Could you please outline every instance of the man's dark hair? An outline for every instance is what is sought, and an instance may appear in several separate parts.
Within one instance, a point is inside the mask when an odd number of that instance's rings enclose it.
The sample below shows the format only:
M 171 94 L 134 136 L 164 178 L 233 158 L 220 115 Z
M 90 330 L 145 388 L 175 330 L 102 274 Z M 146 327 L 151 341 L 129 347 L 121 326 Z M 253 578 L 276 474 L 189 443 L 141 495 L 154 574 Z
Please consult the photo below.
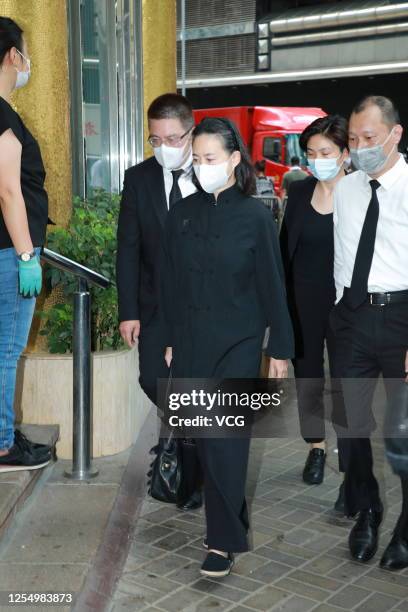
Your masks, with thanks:
M 267 162 L 263 159 L 264 160 L 259 160 L 255 162 L 254 167 L 255 167 L 255 171 L 259 173 L 265 173 L 266 163 Z
M 14 47 L 22 53 L 23 39 L 23 31 L 12 19 L 5 17 L 0 17 L 0 65 L 2 64 L 7 53 Z
M 219 137 L 225 150 L 231 154 L 235 151 L 241 152 L 241 161 L 235 169 L 236 184 L 245 195 L 252 195 L 256 193 L 255 171 L 247 149 L 243 142 L 239 132 L 234 123 L 227 119 L 223 118 L 218 118 L 206 117 L 196 126 L 193 132 L 193 140 L 203 134 L 215 135 Z M 198 180 L 195 185 L 199 187 Z
M 194 125 L 193 114 L 193 110 L 191 104 L 184 96 L 173 93 L 166 93 L 153 100 L 148 109 L 147 114 L 148 119 L 179 119 L 186 130 Z
M 380 109 L 382 117 L 384 123 L 390 127 L 400 123 L 400 118 L 399 113 L 392 100 L 384 96 L 377 96 L 371 95 L 365 97 L 356 104 L 352 110 L 352 114 L 357 114 L 364 111 L 370 106 L 376 106 Z
M 330 140 L 339 147 L 341 151 L 348 147 L 348 123 L 346 119 L 339 115 L 328 115 L 328 116 L 317 119 L 307 126 L 300 136 L 299 143 L 303 151 L 306 151 L 309 139 L 315 135 L 322 135 Z
M 292 156 L 291 159 L 291 163 L 292 167 L 294 165 L 299 165 L 300 163 L 300 158 L 297 156 Z

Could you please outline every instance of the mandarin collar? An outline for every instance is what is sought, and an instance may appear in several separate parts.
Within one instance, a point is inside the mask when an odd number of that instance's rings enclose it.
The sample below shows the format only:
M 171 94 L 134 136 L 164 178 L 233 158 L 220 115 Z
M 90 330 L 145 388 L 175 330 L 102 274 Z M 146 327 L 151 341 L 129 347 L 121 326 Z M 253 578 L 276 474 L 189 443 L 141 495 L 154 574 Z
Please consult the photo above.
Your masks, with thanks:
M 241 190 L 236 183 L 230 187 L 222 191 L 218 196 L 217 200 L 215 199 L 215 195 L 211 193 L 207 193 L 203 191 L 203 194 L 206 200 L 214 205 L 218 206 L 225 203 L 235 200 L 240 197 L 245 197 Z

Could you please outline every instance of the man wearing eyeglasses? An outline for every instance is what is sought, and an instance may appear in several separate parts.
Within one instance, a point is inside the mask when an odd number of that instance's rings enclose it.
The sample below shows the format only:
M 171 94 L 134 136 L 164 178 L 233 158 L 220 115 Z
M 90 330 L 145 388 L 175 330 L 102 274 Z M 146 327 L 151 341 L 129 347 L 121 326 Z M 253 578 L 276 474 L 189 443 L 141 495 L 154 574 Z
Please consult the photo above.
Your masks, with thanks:
M 167 212 L 177 201 L 195 192 L 196 188 L 192 181 L 192 158 L 191 135 L 194 124 L 191 103 L 183 96 L 172 93 L 167 93 L 155 99 L 148 108 L 149 143 L 152 148 L 153 156 L 126 171 L 124 182 L 118 228 L 117 277 L 120 329 L 121 336 L 129 347 L 133 347 L 138 339 L 140 385 L 152 402 L 157 404 L 157 378 L 168 378 L 168 368 L 164 359 L 165 349 L 164 336 L 158 314 L 158 274 L 160 249 Z

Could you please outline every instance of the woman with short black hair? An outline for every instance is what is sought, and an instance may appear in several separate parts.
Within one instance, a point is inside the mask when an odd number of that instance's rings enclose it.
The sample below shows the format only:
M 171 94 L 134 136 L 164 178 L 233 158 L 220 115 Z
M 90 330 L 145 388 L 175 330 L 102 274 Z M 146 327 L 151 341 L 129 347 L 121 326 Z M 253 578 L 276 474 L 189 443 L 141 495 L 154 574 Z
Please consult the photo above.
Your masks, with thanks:
M 179 202 L 170 210 L 165 227 L 165 249 L 162 272 L 164 313 L 169 335 L 166 359 L 171 365 L 173 378 L 223 379 L 255 378 L 259 376 L 263 341 L 266 327 L 271 326 L 266 354 L 270 359 L 270 377 L 287 376 L 287 360 L 293 356 L 293 339 L 284 286 L 284 277 L 276 228 L 272 217 L 264 205 L 251 196 L 255 190 L 254 171 L 248 153 L 234 124 L 225 119 L 205 118 L 193 131 L 193 167 L 199 191 Z M 248 551 L 247 531 L 249 526 L 245 497 L 245 486 L 249 447 L 249 437 L 212 438 L 209 430 L 208 437 L 195 439 L 203 472 L 207 527 L 206 545 L 208 553 L 201 570 L 204 576 L 221 577 L 229 573 L 233 564 L 232 553 Z
M 290 187 L 280 238 L 290 309 L 295 332 L 296 352 L 294 367 L 297 385 L 299 415 L 302 437 L 311 446 L 303 472 L 303 481 L 308 484 L 319 484 L 323 481 L 326 456 L 323 394 L 324 388 L 324 346 L 326 342 L 330 369 L 333 377 L 334 353 L 334 340 L 329 324 L 329 314 L 335 303 L 333 216 L 333 190 L 336 184 L 345 175 L 345 163 L 348 157 L 348 132 L 346 119 L 338 115 L 330 115 L 313 121 L 301 134 L 300 145 L 307 156 L 311 176 L 293 183 Z M 334 394 L 336 414 L 341 412 L 342 397 Z M 337 508 L 341 510 L 342 498 L 337 501 Z M 340 451 L 343 444 L 339 441 Z
M 26 43 L 21 28 L 11 19 L 0 16 L 0 296 L 0 473 L 13 471 L 39 468 L 47 464 L 51 456 L 49 447 L 32 443 L 14 426 L 14 399 L 17 361 L 26 345 L 34 311 L 36 297 L 41 291 L 42 273 L 39 257 L 40 247 L 44 244 L 48 215 L 48 199 L 44 188 L 45 172 L 38 144 L 29 131 L 18 114 L 12 108 L 9 101 L 12 91 L 27 84 L 30 74 L 30 62 Z

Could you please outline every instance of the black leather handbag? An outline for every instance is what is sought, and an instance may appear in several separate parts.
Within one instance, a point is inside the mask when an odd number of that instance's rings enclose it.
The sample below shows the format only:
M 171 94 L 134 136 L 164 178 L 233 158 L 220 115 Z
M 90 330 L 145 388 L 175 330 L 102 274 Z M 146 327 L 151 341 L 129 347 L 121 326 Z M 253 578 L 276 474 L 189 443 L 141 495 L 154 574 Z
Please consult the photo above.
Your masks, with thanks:
M 173 431 L 168 438 L 160 438 L 158 445 L 152 448 L 150 452 L 157 455 L 151 465 L 151 469 L 148 475 L 150 477 L 149 488 L 149 493 L 153 498 L 163 502 L 174 503 L 178 502 L 178 497 L 182 479 L 182 456 L 179 438 L 173 437 Z
M 158 443 L 149 453 L 157 455 L 151 464 L 151 468 L 148 474 L 149 481 L 148 486 L 148 492 L 154 499 L 164 502 L 182 505 L 188 500 L 201 484 L 201 471 L 198 459 L 195 441 L 190 438 L 175 437 L 172 429 L 168 438 L 160 438 Z M 171 377 L 170 375 L 166 393 L 166 401 L 167 403 L 171 384 Z

